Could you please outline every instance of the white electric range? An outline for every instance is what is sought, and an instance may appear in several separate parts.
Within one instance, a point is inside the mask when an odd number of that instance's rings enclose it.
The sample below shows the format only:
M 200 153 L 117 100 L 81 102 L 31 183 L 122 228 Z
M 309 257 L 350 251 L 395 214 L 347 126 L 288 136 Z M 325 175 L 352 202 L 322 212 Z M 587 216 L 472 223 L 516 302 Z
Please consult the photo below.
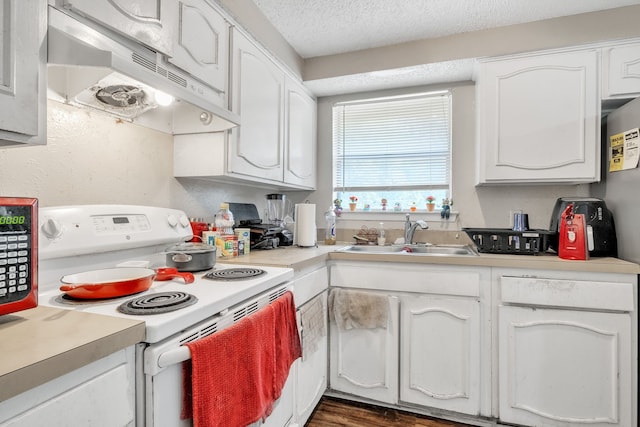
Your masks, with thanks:
M 179 391 L 181 382 L 181 362 L 190 359 L 190 353 L 184 344 L 220 330 L 269 303 L 290 289 L 289 280 L 293 278 L 293 270 L 288 268 L 253 266 L 237 266 L 217 262 L 212 270 L 216 272 L 237 268 L 258 276 L 229 280 L 213 280 L 204 277 L 211 271 L 194 272 L 195 282 L 186 285 L 182 278 L 166 281 L 155 281 L 149 290 L 134 295 L 104 300 L 70 300 L 59 290 L 61 276 L 85 271 L 120 266 L 156 268 L 166 266 L 165 250 L 172 245 L 189 240 L 192 236 L 191 226 L 184 212 L 172 209 L 129 205 L 79 205 L 62 207 L 40 208 L 39 216 L 39 304 L 65 309 L 142 320 L 146 326 L 146 339 L 136 347 L 136 425 L 155 426 L 164 425 L 171 426 L 190 425 L 190 420 L 180 420 L 181 398 Z M 126 314 L 120 311 L 119 306 L 135 299 L 149 299 L 162 294 L 174 299 L 173 294 L 187 294 L 192 301 L 182 308 L 164 313 L 144 314 Z

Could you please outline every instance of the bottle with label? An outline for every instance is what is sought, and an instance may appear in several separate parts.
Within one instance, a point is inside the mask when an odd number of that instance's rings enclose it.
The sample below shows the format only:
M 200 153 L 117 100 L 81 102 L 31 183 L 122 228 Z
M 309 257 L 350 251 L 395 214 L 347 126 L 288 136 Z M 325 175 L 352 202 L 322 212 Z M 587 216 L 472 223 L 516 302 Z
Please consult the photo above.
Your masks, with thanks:
M 217 256 L 222 257 L 230 257 L 237 256 L 238 252 L 237 242 L 237 238 L 234 233 L 233 228 L 234 224 L 235 224 L 233 215 L 229 208 L 229 203 L 221 203 L 220 208 L 215 215 L 214 223 L 219 236 L 216 237 Z
M 336 245 L 336 215 L 333 206 L 330 206 L 328 210 L 325 214 L 326 225 L 325 232 L 325 239 L 324 243 L 328 245 Z
M 229 203 L 221 203 L 218 211 L 215 215 L 215 219 L 214 221 L 216 229 L 220 234 L 225 235 L 234 235 L 233 227 L 234 225 L 234 218 L 232 213 L 229 209 Z

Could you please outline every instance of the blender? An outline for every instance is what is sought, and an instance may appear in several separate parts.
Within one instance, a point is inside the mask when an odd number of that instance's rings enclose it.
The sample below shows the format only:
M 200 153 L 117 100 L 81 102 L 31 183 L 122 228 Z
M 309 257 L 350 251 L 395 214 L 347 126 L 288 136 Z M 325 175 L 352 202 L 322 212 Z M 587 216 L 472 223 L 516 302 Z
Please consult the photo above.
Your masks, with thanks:
M 284 223 L 284 218 L 286 214 L 286 197 L 284 194 L 275 193 L 266 195 L 267 201 L 267 219 L 268 223 L 274 226 L 279 227 L 283 227 Z
M 293 242 L 293 234 L 285 226 L 285 217 L 288 215 L 287 210 L 287 202 L 285 194 L 276 193 L 266 194 L 267 204 L 267 221 L 272 227 L 280 229 L 278 231 L 279 245 L 284 246 L 291 245 Z

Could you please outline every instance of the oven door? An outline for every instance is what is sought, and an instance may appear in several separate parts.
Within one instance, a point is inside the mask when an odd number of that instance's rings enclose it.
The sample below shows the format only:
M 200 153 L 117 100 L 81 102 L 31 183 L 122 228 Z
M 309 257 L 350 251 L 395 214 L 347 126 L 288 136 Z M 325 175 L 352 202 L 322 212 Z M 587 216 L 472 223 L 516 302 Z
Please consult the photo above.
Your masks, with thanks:
M 183 362 L 190 360 L 190 350 L 182 344 L 200 339 L 226 328 L 274 300 L 290 289 L 286 285 L 275 288 L 239 305 L 224 311 L 181 333 L 162 342 L 141 347 L 140 355 L 142 378 L 138 378 L 139 384 L 143 384 L 143 389 L 137 391 L 137 414 L 145 414 L 144 421 L 138 420 L 139 425 L 150 427 L 179 427 L 192 425 L 192 419 L 181 419 L 183 404 L 185 400 L 183 382 Z M 274 405 L 273 412 L 264 423 L 258 422 L 254 426 L 287 426 L 293 415 L 293 375 L 290 374 L 285 385 L 280 398 Z

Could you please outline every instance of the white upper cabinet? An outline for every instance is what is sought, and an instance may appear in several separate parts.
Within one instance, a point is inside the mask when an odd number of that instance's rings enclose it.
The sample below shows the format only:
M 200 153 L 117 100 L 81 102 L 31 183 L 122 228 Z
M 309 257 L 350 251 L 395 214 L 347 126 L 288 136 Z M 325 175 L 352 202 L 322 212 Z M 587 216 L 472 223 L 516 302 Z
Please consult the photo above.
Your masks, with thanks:
M 183 0 L 177 2 L 177 9 L 178 23 L 174 30 L 172 54 L 168 61 L 222 93 L 227 92 L 229 29 L 229 25 L 222 15 L 203 0 Z
M 260 181 L 273 181 L 285 187 L 314 189 L 316 184 L 316 101 L 306 91 L 302 85 L 289 76 L 259 48 L 239 31 L 232 31 L 232 61 L 231 110 L 241 116 L 241 125 L 231 130 L 229 141 L 229 171 L 234 174 L 254 178 Z
M 594 48 L 513 56 L 480 61 L 477 78 L 477 141 L 478 175 L 477 180 L 478 184 L 519 183 L 586 183 L 600 181 L 600 101 L 598 79 L 598 67 L 599 51 Z
M 5 0 L 0 3 L 0 112 L 0 147 L 18 144 L 46 144 L 46 29 L 47 21 L 45 0 Z
M 56 3 L 61 2 L 63 7 L 88 17 L 144 44 L 155 50 L 168 55 L 172 54 L 175 19 L 175 0 L 70 0 L 57 0 Z
M 304 88 L 292 79 L 287 77 L 285 87 L 285 110 L 286 132 L 285 137 L 284 182 L 308 188 L 315 188 L 316 184 L 316 116 L 317 107 L 315 99 L 309 96 Z
M 640 96 L 640 41 L 636 40 L 632 42 L 605 47 L 603 49 L 603 71 L 602 76 L 603 98 L 628 98 Z
M 233 47 L 231 110 L 241 116 L 241 126 L 231 130 L 230 145 L 230 159 L 229 168 L 230 172 L 266 180 L 283 181 L 283 139 L 284 87 L 285 75 L 281 69 L 246 37 L 237 31 L 233 31 L 232 43 Z

